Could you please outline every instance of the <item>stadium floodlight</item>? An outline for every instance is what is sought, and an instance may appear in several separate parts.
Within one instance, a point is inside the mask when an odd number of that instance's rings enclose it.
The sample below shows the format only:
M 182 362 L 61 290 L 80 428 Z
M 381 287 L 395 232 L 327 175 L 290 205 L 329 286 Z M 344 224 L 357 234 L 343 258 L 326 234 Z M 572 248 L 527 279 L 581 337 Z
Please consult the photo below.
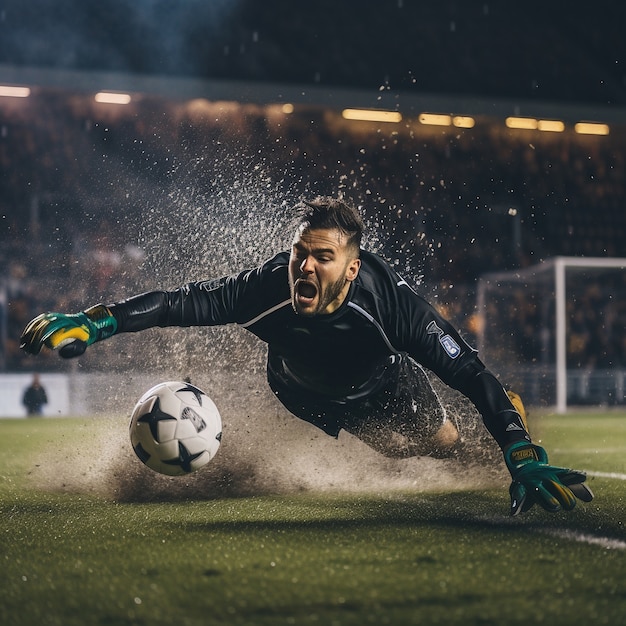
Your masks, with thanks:
M 15 86 L 5 85 L 0 85 L 0 97 L 11 97 L 24 98 L 29 97 L 31 92 L 30 88 L 26 87 Z
M 452 116 L 446 114 L 424 113 L 419 114 L 419 120 L 421 124 L 427 125 L 450 126 L 452 123 Z
M 506 126 L 513 129 L 536 130 L 538 127 L 538 123 L 537 119 L 533 118 L 521 117 L 507 117 L 505 121 Z
M 565 125 L 562 121 L 558 120 L 539 120 L 537 124 L 537 128 L 541 131 L 552 132 L 563 132 L 565 129 Z
M 452 118 L 453 126 L 461 128 L 473 128 L 475 125 L 475 118 L 468 116 L 461 116 L 457 115 Z
M 355 109 L 350 108 L 342 110 L 342 118 L 349 120 L 362 121 L 398 123 L 402 121 L 402 115 L 398 112 L 379 109 Z
M 131 96 L 125 93 L 105 92 L 99 92 L 95 95 L 95 99 L 97 103 L 118 104 L 129 104 L 131 101 Z
M 579 134 L 604 135 L 609 135 L 609 127 L 607 124 L 592 122 L 578 122 L 575 126 L 575 132 Z

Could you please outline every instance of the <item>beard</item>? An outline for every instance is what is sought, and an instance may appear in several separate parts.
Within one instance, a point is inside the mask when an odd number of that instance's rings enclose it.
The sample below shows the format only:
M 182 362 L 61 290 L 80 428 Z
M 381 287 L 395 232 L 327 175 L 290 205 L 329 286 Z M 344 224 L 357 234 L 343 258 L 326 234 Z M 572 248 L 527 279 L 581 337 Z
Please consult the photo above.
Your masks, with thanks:
M 328 305 L 338 298 L 345 286 L 347 281 L 343 275 L 334 282 L 326 285 L 322 290 L 316 282 L 301 279 L 295 280 L 290 274 L 290 286 L 292 305 L 293 308 L 298 314 L 309 317 L 322 314 Z M 311 285 L 315 287 L 315 298 L 309 305 L 302 303 L 298 296 L 301 288 L 307 289 L 311 289 Z

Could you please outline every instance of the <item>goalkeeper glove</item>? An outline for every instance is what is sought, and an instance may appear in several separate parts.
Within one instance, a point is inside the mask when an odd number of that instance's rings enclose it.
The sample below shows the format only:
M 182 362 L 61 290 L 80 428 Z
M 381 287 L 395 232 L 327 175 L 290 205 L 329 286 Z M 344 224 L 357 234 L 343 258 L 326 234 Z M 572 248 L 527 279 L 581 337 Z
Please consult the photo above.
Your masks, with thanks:
M 520 440 L 504 450 L 505 461 L 513 479 L 509 490 L 511 498 L 511 515 L 514 516 L 529 510 L 536 502 L 549 512 L 574 509 L 577 498 L 584 502 L 590 502 L 593 498 L 593 493 L 584 483 L 586 476 L 583 472 L 549 465 L 546 451 L 542 447 Z
M 31 321 L 24 330 L 21 337 L 20 348 L 36 356 L 44 345 L 52 350 L 59 350 L 59 354 L 64 358 L 70 358 L 83 354 L 87 346 L 113 335 L 117 329 L 117 321 L 106 306 L 99 304 L 79 313 L 74 314 L 46 313 L 40 315 Z

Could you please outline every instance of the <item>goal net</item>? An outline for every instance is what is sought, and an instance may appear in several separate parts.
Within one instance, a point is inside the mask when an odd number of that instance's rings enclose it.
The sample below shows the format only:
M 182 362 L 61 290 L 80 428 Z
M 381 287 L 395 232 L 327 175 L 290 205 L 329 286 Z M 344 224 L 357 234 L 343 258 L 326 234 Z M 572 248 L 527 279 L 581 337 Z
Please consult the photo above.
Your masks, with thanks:
M 565 413 L 570 405 L 612 405 L 625 403 L 626 363 L 626 258 L 596 258 L 556 257 L 543 263 L 523 269 L 483 275 L 479 280 L 477 292 L 478 332 L 478 347 L 481 357 L 506 385 L 521 393 L 528 404 L 554 406 L 559 413 Z

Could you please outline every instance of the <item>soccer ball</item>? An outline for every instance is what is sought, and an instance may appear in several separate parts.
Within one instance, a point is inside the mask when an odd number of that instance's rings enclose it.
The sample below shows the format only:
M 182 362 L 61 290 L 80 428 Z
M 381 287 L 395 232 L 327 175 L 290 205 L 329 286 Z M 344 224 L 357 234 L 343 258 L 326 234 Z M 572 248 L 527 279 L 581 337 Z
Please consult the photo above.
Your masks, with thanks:
M 189 383 L 169 381 L 158 384 L 149 390 L 139 399 L 132 413 L 129 427 L 131 443 L 138 458 L 146 465 L 154 471 L 171 476 L 180 476 L 196 471 L 208 463 L 218 451 L 222 435 L 222 423 L 220 413 L 212 400 L 202 391 Z

